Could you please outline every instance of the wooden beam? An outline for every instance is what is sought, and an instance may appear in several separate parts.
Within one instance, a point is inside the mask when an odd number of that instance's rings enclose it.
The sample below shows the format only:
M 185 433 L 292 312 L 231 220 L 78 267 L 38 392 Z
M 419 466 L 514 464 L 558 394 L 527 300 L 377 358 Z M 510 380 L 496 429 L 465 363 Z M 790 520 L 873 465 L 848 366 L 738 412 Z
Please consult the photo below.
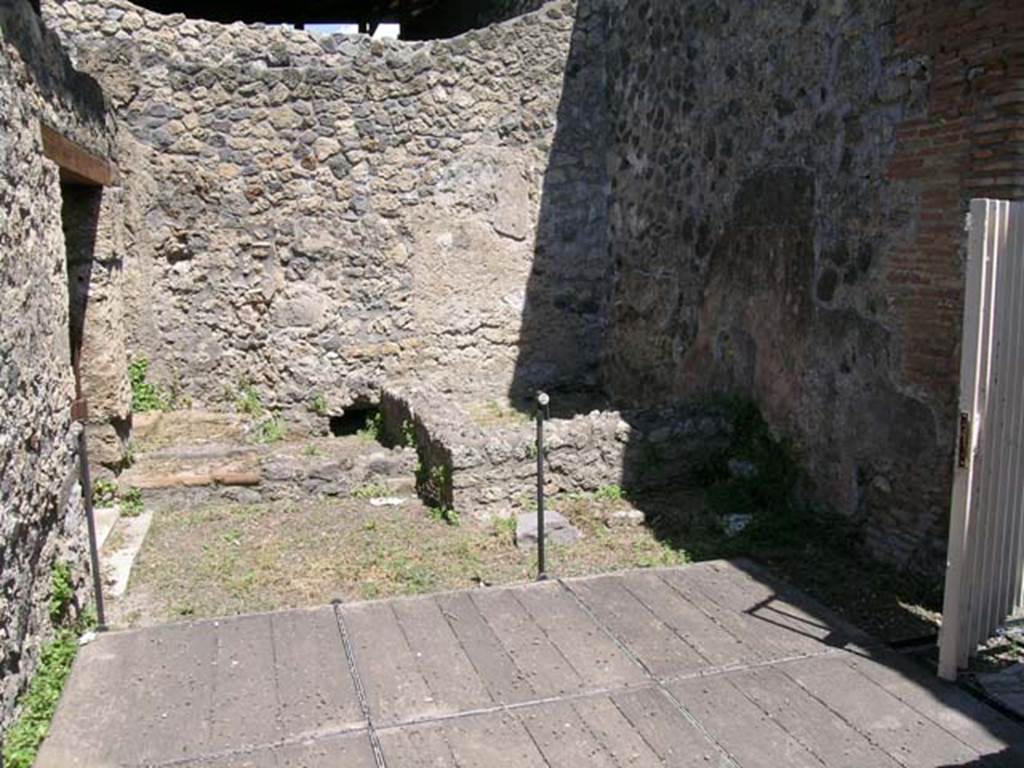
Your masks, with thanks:
M 92 153 L 83 147 L 67 138 L 48 125 L 40 123 L 44 155 L 59 166 L 62 181 L 97 186 L 109 186 L 117 183 L 119 177 L 117 169 L 112 163 Z

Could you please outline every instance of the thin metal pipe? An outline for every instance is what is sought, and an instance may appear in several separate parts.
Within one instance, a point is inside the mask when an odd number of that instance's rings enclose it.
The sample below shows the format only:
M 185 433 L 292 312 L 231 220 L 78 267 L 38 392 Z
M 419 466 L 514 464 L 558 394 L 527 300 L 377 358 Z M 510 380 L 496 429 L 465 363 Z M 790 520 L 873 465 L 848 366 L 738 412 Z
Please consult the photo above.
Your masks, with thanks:
M 89 467 L 85 429 L 84 423 L 79 434 L 80 479 L 84 501 L 88 531 L 92 577 L 97 618 L 99 631 L 106 631 L 105 611 L 103 598 L 96 528 L 93 505 L 91 477 Z
M 550 400 L 548 394 L 538 391 L 537 396 L 536 436 L 537 470 L 537 515 L 538 531 L 537 535 L 538 557 L 538 581 L 543 581 L 547 579 L 545 556 L 545 505 L 544 482 L 544 422 L 547 408 Z

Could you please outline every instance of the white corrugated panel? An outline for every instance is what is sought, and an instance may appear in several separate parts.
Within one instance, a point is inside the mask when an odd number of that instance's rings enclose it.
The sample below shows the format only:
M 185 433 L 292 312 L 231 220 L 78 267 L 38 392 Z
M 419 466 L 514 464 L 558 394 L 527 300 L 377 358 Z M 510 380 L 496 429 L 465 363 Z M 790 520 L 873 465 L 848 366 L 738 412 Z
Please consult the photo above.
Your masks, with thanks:
M 956 451 L 942 635 L 940 639 L 940 675 L 951 679 L 995 629 L 1024 604 L 1024 368 L 1024 203 L 975 199 L 971 207 L 965 299 L 960 389 L 961 435 Z

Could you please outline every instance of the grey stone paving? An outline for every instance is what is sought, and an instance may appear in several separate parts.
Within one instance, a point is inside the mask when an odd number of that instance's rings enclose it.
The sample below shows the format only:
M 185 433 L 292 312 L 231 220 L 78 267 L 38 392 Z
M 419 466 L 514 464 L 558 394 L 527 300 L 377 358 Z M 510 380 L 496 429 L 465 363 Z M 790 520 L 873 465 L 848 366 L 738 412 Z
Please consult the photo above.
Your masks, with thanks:
M 360 768 L 442 766 L 491 768 L 537 766 L 775 768 L 915 768 L 1024 766 L 1024 730 L 964 693 L 889 653 L 824 609 L 747 563 L 714 562 L 694 566 L 201 622 L 104 635 L 82 650 L 37 765 L 41 768 L 156 766 L 191 768 Z

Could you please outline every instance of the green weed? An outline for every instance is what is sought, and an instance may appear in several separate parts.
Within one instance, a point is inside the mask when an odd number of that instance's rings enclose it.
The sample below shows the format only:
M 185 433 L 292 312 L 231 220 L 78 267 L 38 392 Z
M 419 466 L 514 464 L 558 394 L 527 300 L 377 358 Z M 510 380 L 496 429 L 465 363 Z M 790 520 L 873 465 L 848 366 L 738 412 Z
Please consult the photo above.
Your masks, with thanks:
M 68 611 L 74 600 L 75 596 L 70 565 L 60 560 L 54 566 L 51 576 L 51 594 L 49 604 L 49 613 L 52 623 L 57 624 L 67 615 Z
M 239 386 L 234 398 L 234 405 L 237 412 L 255 418 L 262 416 L 265 411 L 260 395 L 249 382 L 245 381 Z
M 454 526 L 458 526 L 461 521 L 460 515 L 455 509 L 444 506 L 430 507 L 430 514 L 432 519 L 438 522 L 442 522 Z
M 354 498 L 365 500 L 384 497 L 390 495 L 390 487 L 381 483 L 371 483 L 360 486 L 353 490 L 351 494 Z
M 401 424 L 402 444 L 405 447 L 417 448 L 417 441 L 415 425 L 411 420 L 407 419 Z
M 323 394 L 318 394 L 312 401 L 310 405 L 310 410 L 315 414 L 322 417 L 326 417 L 328 414 L 328 406 L 326 398 Z
M 134 443 L 130 442 L 125 445 L 121 464 L 122 468 L 127 469 L 134 465 L 136 458 Z
M 600 488 L 593 494 L 593 498 L 598 500 L 615 501 L 619 501 L 624 499 L 626 495 L 622 488 L 616 484 L 610 484 Z
M 95 506 L 105 506 L 111 504 L 115 501 L 117 492 L 117 487 L 115 482 L 111 480 L 98 480 L 93 483 L 92 501 Z
M 129 362 L 129 376 L 132 393 L 132 410 L 137 413 L 168 410 L 171 405 L 171 396 L 159 386 L 148 381 L 149 362 L 147 358 L 141 357 Z
M 138 517 L 144 510 L 144 505 L 141 490 L 133 487 L 128 489 L 119 496 L 122 514 L 128 517 Z
M 258 443 L 265 444 L 271 444 L 282 441 L 285 437 L 286 432 L 285 427 L 281 420 L 276 415 L 272 415 L 258 422 L 255 428 L 255 438 Z
M 381 412 L 374 412 L 368 419 L 365 427 L 357 432 L 358 437 L 368 442 L 379 442 L 383 433 L 383 418 Z

